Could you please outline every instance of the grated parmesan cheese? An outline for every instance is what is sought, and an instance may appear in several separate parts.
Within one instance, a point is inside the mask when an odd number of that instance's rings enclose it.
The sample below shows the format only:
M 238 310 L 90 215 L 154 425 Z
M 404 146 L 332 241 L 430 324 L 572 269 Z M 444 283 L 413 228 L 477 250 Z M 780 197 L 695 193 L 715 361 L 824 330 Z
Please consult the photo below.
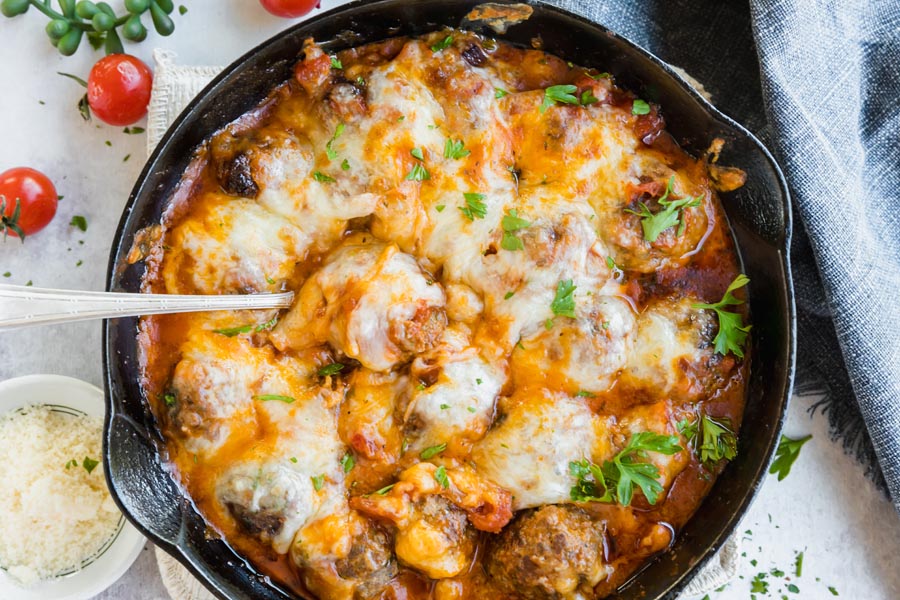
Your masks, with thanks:
M 0 496 L 0 565 L 14 578 L 25 585 L 78 569 L 104 546 L 116 532 L 121 516 L 107 489 L 101 463 L 92 463 L 101 459 L 101 417 L 77 416 L 55 411 L 46 406 L 33 406 L 0 417 L 0 479 L 3 483 L 3 492 Z

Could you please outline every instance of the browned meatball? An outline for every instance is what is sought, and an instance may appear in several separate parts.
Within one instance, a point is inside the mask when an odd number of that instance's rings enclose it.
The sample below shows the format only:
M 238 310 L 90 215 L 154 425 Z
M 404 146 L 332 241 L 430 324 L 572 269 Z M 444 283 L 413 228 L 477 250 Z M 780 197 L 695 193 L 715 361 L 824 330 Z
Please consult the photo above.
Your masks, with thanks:
M 355 536 L 349 553 L 346 557 L 335 562 L 335 569 L 340 577 L 347 580 L 356 580 L 357 584 L 354 593 L 354 598 L 364 599 L 376 596 L 390 581 L 397 574 L 398 568 L 390 547 L 392 539 L 379 527 L 374 526 Z
M 590 519 L 586 512 L 576 507 L 551 505 L 535 510 L 521 513 L 493 542 L 486 560 L 486 568 L 493 581 L 505 590 L 527 600 L 561 599 L 571 597 L 576 591 L 590 596 L 592 588 L 608 574 L 603 561 L 603 533 L 601 527 Z

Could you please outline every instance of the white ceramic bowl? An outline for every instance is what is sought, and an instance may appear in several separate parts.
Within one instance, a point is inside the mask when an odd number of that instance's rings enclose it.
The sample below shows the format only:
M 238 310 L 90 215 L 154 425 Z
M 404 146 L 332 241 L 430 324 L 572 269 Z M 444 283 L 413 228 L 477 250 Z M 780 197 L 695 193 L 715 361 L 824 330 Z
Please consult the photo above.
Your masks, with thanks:
M 37 584 L 28 588 L 21 587 L 0 568 L 0 597 L 4 600 L 85 600 L 98 594 L 110 586 L 124 574 L 138 556 L 145 543 L 143 536 L 123 517 L 116 533 L 96 554 L 84 561 L 82 569 Z M 40 404 L 50 405 L 57 410 L 71 414 L 81 413 L 102 417 L 104 413 L 104 396 L 101 389 L 77 379 L 55 375 L 30 375 L 0 382 L 0 416 L 27 405 Z

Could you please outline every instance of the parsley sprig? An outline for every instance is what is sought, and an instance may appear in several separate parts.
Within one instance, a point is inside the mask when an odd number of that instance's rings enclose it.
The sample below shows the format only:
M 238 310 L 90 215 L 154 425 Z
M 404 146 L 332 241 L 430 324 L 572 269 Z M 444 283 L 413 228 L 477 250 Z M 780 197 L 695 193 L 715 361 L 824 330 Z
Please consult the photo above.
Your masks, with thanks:
M 685 208 L 699 206 L 703 198 L 702 194 L 696 197 L 687 197 L 669 200 L 669 196 L 672 194 L 675 177 L 674 174 L 668 181 L 665 193 L 656 201 L 664 208 L 657 213 L 653 214 L 643 202 L 639 203 L 640 212 L 625 208 L 625 212 L 636 215 L 641 217 L 641 224 L 645 240 L 652 243 L 666 230 L 677 225 L 676 237 L 681 236 L 684 231 L 685 225 L 683 212 Z
M 506 250 L 513 251 L 524 250 L 524 242 L 514 234 L 520 230 L 530 226 L 531 222 L 519 217 L 516 209 L 510 209 L 501 221 L 503 232 L 503 236 L 501 242 L 501 247 Z
M 658 480 L 660 476 L 659 468 L 647 460 L 649 451 L 670 456 L 682 451 L 678 436 L 658 434 L 653 432 L 641 432 L 632 435 L 625 447 L 610 460 L 599 466 L 585 459 L 569 463 L 570 473 L 577 478 L 576 485 L 569 490 L 572 501 L 617 502 L 623 506 L 629 506 L 632 501 L 635 487 L 640 488 L 650 505 L 655 505 L 664 489 Z
M 452 138 L 447 138 L 445 142 L 444 153 L 445 158 L 454 159 L 461 159 L 471 154 L 471 151 L 464 148 L 464 143 L 462 139 L 454 141 Z
M 724 459 L 731 461 L 737 454 L 737 441 L 730 420 L 726 418 L 719 419 L 703 415 L 700 419 L 692 422 L 685 420 L 678 424 L 679 431 L 687 438 L 690 445 L 702 463 L 708 467 Z
M 808 435 L 802 438 L 796 439 L 792 439 L 782 435 L 776 453 L 776 457 L 769 470 L 769 474 L 777 474 L 778 481 L 782 481 L 789 473 L 793 464 L 798 457 L 802 446 L 808 442 L 812 437 L 812 435 Z
M 462 212 L 470 221 L 474 221 L 477 218 L 484 219 L 487 214 L 487 206 L 484 201 L 486 195 L 479 193 L 467 192 L 463 194 L 465 202 L 465 206 L 458 207 Z
M 554 315 L 575 318 L 575 307 L 574 292 L 577 287 L 573 283 L 572 279 L 558 281 L 557 287 L 554 299 L 551 304 L 551 309 Z
M 579 98 L 576 94 L 578 90 L 577 86 L 570 84 L 550 86 L 544 90 L 544 98 L 540 107 L 540 113 L 543 114 L 549 108 L 558 103 L 571 104 L 585 106 L 599 102 L 590 89 L 584 90 Z
M 735 298 L 732 292 L 748 284 L 750 280 L 746 275 L 740 273 L 727 288 L 722 300 L 714 304 L 695 303 L 691 306 L 696 309 L 715 310 L 719 323 L 719 331 L 714 339 L 715 351 L 722 355 L 726 355 L 729 351 L 738 357 L 743 358 L 747 335 L 752 326 L 743 324 L 742 316 L 740 314 L 724 310 L 726 306 L 742 304 L 742 300 Z

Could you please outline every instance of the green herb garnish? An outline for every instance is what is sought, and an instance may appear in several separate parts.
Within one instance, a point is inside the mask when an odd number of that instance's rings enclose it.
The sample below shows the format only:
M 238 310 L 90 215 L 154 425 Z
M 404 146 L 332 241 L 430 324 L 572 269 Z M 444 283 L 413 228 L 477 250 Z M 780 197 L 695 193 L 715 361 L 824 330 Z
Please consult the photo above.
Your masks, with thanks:
M 421 161 L 425 160 L 424 159 L 422 148 L 416 147 L 409 152 L 415 158 Z
M 411 181 L 422 181 L 430 179 L 430 175 L 427 170 L 421 163 L 417 162 L 413 166 L 410 172 L 406 175 L 405 179 Z
M 341 465 L 344 473 L 348 473 L 352 470 L 356 463 L 353 454 L 347 453 L 342 457 L 341 461 Z
M 91 474 L 94 469 L 99 465 L 99 461 L 90 458 L 86 456 L 83 460 L 82 465 L 85 470 L 90 474 Z
M 455 141 L 448 137 L 445 142 L 444 151 L 444 157 L 450 159 L 461 159 L 471 154 L 471 151 L 464 148 L 464 143 L 461 139 Z
M 420 453 L 420 457 L 424 460 L 430 459 L 440 454 L 448 448 L 446 443 L 441 444 L 432 446 L 425 449 Z
M 501 223 L 504 232 L 501 242 L 501 247 L 506 250 L 513 251 L 524 250 L 524 242 L 514 233 L 530 226 L 530 222 L 519 217 L 516 209 L 510 209 L 506 215 L 502 218 Z
M 445 489 L 449 488 L 449 479 L 446 472 L 446 469 L 443 465 L 437 468 L 434 474 L 434 479 Z
M 315 490 L 316 491 L 320 491 L 324 486 L 325 474 L 320 474 L 315 476 L 311 477 L 312 484 Z
M 632 115 L 645 115 L 650 112 L 650 108 L 649 104 L 645 101 L 641 99 L 634 99 L 632 106 Z
M 625 208 L 625 212 L 641 217 L 641 224 L 645 241 L 652 243 L 666 230 L 677 225 L 676 236 L 681 236 L 685 227 L 684 216 L 683 212 L 685 208 L 699 206 L 704 196 L 691 197 L 669 200 L 668 198 L 672 192 L 675 178 L 674 174 L 668 181 L 665 193 L 656 201 L 664 208 L 657 213 L 653 214 L 643 202 L 639 203 L 640 212 Z
M 344 364 L 335 362 L 325 366 L 321 367 L 316 373 L 320 376 L 329 376 L 334 375 L 338 373 L 345 368 Z
M 812 434 L 799 439 L 792 439 L 782 435 L 776 453 L 776 457 L 769 469 L 769 474 L 777 474 L 779 482 L 787 477 L 794 463 L 798 457 L 802 446 L 812 439 Z
M 737 440 L 732 428 L 730 420 L 723 418 L 719 419 L 703 415 L 699 420 L 694 422 L 682 421 L 679 425 L 678 429 L 688 440 L 694 451 L 702 463 L 709 467 L 722 460 L 733 460 L 737 452 Z
M 575 318 L 575 309 L 574 292 L 577 286 L 574 285 L 572 279 L 563 280 L 558 283 L 554 299 L 551 304 L 551 309 L 554 315 Z
M 342 134 L 345 128 L 345 124 L 341 121 L 336 127 L 333 135 L 326 145 L 326 154 L 329 160 L 331 161 L 335 160 L 338 156 L 338 152 L 334 150 L 333 146 L 336 141 Z
M 469 220 L 473 221 L 476 217 L 481 219 L 485 218 L 487 211 L 487 207 L 483 200 L 485 199 L 485 195 L 480 193 L 475 193 L 467 192 L 463 194 L 466 206 L 459 208 L 462 212 Z
M 575 104 L 579 104 L 579 99 L 573 94 L 578 90 L 575 85 L 568 84 L 564 85 L 557 85 L 548 87 L 544 91 L 544 98 L 539 111 L 543 113 L 550 107 L 558 103 Z
M 439 42 L 431 46 L 432 52 L 438 52 L 447 49 L 451 45 L 453 41 L 453 35 L 449 35 Z
M 330 59 L 332 68 L 337 69 L 343 69 L 343 66 L 341 61 L 335 56 L 331 56 Z
M 500 99 L 508 95 L 507 91 L 500 88 L 495 88 L 495 97 L 496 99 Z
M 278 401 L 289 404 L 294 402 L 296 400 L 292 397 L 283 395 L 273 394 L 264 394 L 260 395 L 254 395 L 253 398 L 254 400 L 265 401 Z
M 325 174 L 324 174 L 319 171 L 315 171 L 313 175 L 314 179 L 319 182 L 326 183 L 333 183 L 337 180 Z
M 725 356 L 729 351 L 738 357 L 743 358 L 747 335 L 752 326 L 743 324 L 742 316 L 738 313 L 723 310 L 727 306 L 742 304 L 744 302 L 734 297 L 732 292 L 748 284 L 750 280 L 743 274 L 739 274 L 726 290 L 722 300 L 714 304 L 696 303 L 692 304 L 693 308 L 703 310 L 714 310 L 718 316 L 719 329 L 714 341 L 716 352 Z

